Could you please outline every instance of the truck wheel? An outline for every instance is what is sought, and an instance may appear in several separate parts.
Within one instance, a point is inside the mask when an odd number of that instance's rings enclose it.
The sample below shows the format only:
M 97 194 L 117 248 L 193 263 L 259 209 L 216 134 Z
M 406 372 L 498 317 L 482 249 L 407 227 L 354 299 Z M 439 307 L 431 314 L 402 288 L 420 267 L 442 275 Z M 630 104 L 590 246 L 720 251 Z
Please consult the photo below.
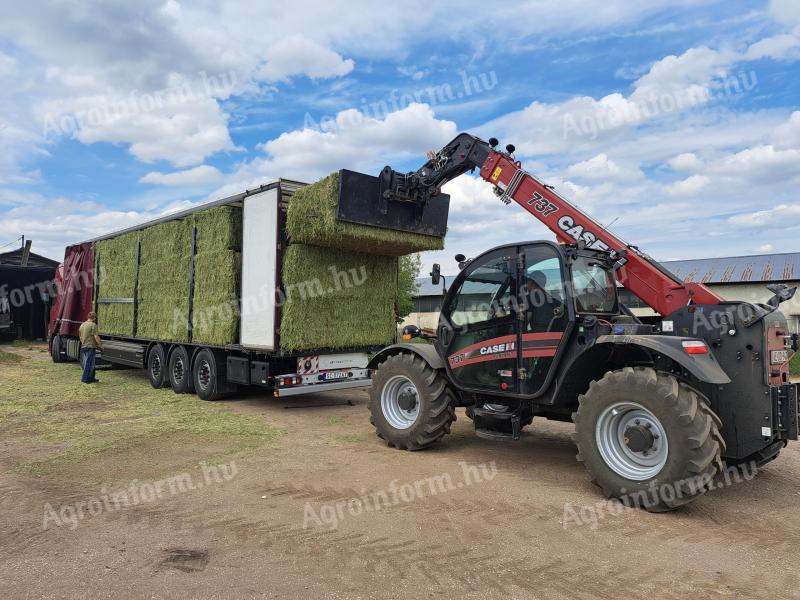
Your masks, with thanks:
M 152 387 L 157 389 L 165 387 L 170 384 L 167 373 L 167 364 L 164 349 L 161 344 L 154 344 L 149 350 L 147 358 L 147 369 L 149 381 Z
M 51 347 L 51 358 L 54 363 L 61 363 L 65 362 L 62 352 L 62 339 L 60 335 L 55 335 L 52 340 Z
M 189 393 L 194 393 L 193 373 L 190 364 L 189 354 L 184 346 L 175 346 L 170 354 L 168 362 L 168 377 L 169 383 L 173 391 L 178 394 Z
M 457 419 L 454 408 L 455 397 L 444 375 L 431 367 L 420 357 L 410 352 L 388 357 L 377 369 L 370 392 L 371 422 L 376 429 L 377 435 L 386 441 L 389 446 L 413 451 L 428 447 L 450 432 L 451 423 Z
M 195 358 L 192 371 L 194 387 L 197 395 L 203 400 L 212 401 L 220 399 L 223 395 L 222 384 L 221 386 L 219 364 L 211 350 L 205 348 L 200 350 Z
M 573 418 L 576 427 L 575 438 L 578 449 L 578 460 L 584 463 L 594 483 L 600 486 L 608 497 L 620 498 L 627 506 L 638 506 L 652 512 L 661 512 L 675 509 L 692 501 L 711 488 L 714 476 L 724 468 L 721 457 L 725 444 L 719 432 L 720 422 L 701 393 L 670 375 L 658 372 L 651 368 L 628 367 L 618 371 L 609 372 L 601 379 L 592 383 L 587 393 L 579 397 L 579 407 Z

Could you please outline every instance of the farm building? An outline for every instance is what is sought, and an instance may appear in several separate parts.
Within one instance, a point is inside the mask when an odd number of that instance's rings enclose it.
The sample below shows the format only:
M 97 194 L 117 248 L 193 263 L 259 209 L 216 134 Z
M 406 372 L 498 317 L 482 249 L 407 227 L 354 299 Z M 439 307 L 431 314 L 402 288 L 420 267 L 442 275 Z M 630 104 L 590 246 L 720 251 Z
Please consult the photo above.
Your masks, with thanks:
M 49 298 L 42 295 L 52 288 L 52 282 L 59 262 L 30 252 L 30 246 L 26 249 L 22 248 L 0 254 L 0 296 L 6 298 L 11 314 L 15 337 L 33 340 L 46 338 L 47 332 L 48 304 Z

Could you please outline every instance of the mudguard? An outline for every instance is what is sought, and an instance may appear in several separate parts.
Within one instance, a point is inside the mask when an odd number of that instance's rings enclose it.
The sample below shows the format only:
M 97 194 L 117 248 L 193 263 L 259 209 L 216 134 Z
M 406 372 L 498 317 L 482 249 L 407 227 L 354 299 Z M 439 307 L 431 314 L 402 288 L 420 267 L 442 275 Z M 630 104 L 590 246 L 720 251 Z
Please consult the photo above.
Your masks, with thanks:
M 720 366 L 713 354 L 713 350 L 709 347 L 709 352 L 705 354 L 688 354 L 683 350 L 682 342 L 690 340 L 696 341 L 696 338 L 669 336 L 637 335 L 604 335 L 597 338 L 596 344 L 618 344 L 639 346 L 648 350 L 657 352 L 673 360 L 683 367 L 693 376 L 703 382 L 720 385 L 730 383 L 730 379 Z
M 390 356 L 404 352 L 410 352 L 416 354 L 425 360 L 433 369 L 444 369 L 445 363 L 436 350 L 434 344 L 406 343 L 401 343 L 392 345 L 382 349 L 369 361 L 368 368 L 373 369 Z

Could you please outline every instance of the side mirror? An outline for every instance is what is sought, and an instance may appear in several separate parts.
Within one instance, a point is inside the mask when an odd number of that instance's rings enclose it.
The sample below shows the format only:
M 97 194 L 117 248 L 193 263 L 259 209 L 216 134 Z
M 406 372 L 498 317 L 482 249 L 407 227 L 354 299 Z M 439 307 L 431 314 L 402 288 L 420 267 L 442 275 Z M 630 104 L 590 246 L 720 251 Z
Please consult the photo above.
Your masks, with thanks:
M 420 328 L 415 325 L 406 325 L 402 331 L 402 338 L 404 341 L 408 341 L 414 338 L 420 337 L 421 333 Z
M 441 280 L 441 268 L 439 263 L 434 263 L 432 269 L 430 273 L 431 279 L 431 283 L 434 285 L 438 285 Z

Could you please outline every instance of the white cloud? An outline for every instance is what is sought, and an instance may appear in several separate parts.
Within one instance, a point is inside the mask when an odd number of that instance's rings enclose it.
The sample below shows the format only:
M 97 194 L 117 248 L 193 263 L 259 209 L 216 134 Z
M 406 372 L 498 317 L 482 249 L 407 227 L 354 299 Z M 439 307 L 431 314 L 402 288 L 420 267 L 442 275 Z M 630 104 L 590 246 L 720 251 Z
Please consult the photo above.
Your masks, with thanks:
M 0 52 L 0 77 L 5 77 L 14 74 L 16 71 L 16 67 L 17 65 L 16 60 L 13 56 Z
M 775 251 L 775 246 L 772 244 L 765 244 L 758 246 L 757 251 L 761 253 L 771 253 Z
M 214 183 L 218 181 L 222 178 L 222 174 L 219 170 L 212 166 L 206 165 L 202 165 L 189 169 L 170 173 L 154 172 L 150 172 L 139 179 L 140 183 L 148 183 L 157 185 L 174 186 L 184 186 L 205 185 Z
M 341 55 L 301 34 L 295 34 L 274 42 L 265 52 L 264 56 L 266 63 L 257 72 L 258 78 L 268 81 L 276 81 L 285 80 L 292 76 L 305 75 L 313 79 L 343 76 L 353 70 L 355 62 L 351 59 L 343 59 Z
M 769 11 L 775 20 L 781 23 L 792 25 L 800 24 L 800 4 L 795 0 L 770 0 Z
M 702 190 L 709 184 L 710 180 L 709 178 L 703 175 L 693 175 L 685 179 L 674 183 L 666 187 L 665 191 L 670 195 L 679 196 L 690 196 L 695 195 Z
M 746 229 L 775 229 L 792 228 L 800 226 L 800 203 L 796 204 L 780 204 L 770 209 L 741 214 L 730 217 L 727 221 L 735 227 Z
M 590 159 L 570 165 L 567 169 L 567 174 L 571 176 L 580 177 L 587 180 L 616 181 L 623 181 L 636 179 L 643 176 L 638 167 L 622 167 L 604 153 L 601 153 Z
M 765 58 L 770 58 L 776 60 L 794 60 L 800 57 L 800 37 L 793 33 L 791 34 L 782 34 L 762 39 L 756 42 L 749 47 L 745 55 L 746 59 L 751 60 L 755 60 Z
M 429 106 L 415 103 L 382 119 L 369 117 L 354 109 L 339 112 L 330 131 L 307 129 L 289 131 L 258 146 L 266 156 L 244 164 L 231 176 L 232 182 L 214 195 L 230 191 L 233 184 L 281 177 L 312 181 L 329 173 L 344 168 L 373 172 L 395 159 L 423 157 L 428 149 L 438 149 L 457 134 L 456 123 L 437 119 Z
M 779 150 L 770 145 L 759 145 L 724 157 L 709 166 L 709 172 L 716 173 L 742 178 L 749 178 L 753 181 L 766 180 L 784 180 L 800 174 L 800 150 L 795 149 Z
M 668 160 L 667 163 L 674 171 L 699 171 L 703 166 L 702 162 L 694 153 L 688 152 L 690 153 L 683 153 Z
M 794 111 L 791 115 L 787 122 L 781 124 L 775 128 L 772 137 L 775 147 L 780 148 L 796 148 L 800 147 L 800 111 Z

